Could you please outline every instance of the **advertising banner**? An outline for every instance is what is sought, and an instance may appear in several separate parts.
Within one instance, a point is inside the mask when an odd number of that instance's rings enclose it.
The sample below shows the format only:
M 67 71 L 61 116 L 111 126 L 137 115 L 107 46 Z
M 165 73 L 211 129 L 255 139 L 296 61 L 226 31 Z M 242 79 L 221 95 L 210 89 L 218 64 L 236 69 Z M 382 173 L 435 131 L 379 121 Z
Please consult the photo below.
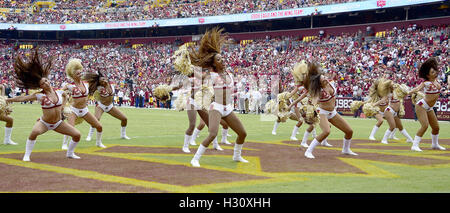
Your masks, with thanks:
M 32 31 L 62 31 L 85 30 L 125 29 L 134 28 L 152 27 L 157 24 L 160 27 L 186 26 L 191 25 L 216 24 L 222 23 L 239 22 L 264 20 L 308 16 L 312 14 L 323 14 L 321 15 L 368 10 L 372 10 L 384 8 L 396 7 L 437 2 L 443 2 L 443 0 L 369 0 L 367 1 L 355 2 L 327 5 L 312 7 L 298 8 L 274 11 L 269 11 L 228 15 L 209 16 L 189 18 L 159 19 L 152 20 L 130 21 L 119 22 L 99 23 L 69 24 L 28 24 L 6 23 L 0 23 L 0 29 L 4 30 L 9 28 L 12 24 L 17 30 Z
M 450 105 L 448 99 L 440 98 L 439 98 L 435 105 L 436 113 L 438 120 L 445 121 L 450 121 Z M 339 97 L 337 98 L 336 99 L 336 105 L 337 109 L 336 110 L 343 115 L 353 116 L 354 115 L 350 110 L 350 105 L 353 101 L 352 98 L 343 97 Z M 414 105 L 412 103 L 411 99 L 407 98 L 408 99 L 405 99 L 403 103 L 405 108 L 405 116 L 402 118 L 409 119 L 414 119 L 415 117 Z

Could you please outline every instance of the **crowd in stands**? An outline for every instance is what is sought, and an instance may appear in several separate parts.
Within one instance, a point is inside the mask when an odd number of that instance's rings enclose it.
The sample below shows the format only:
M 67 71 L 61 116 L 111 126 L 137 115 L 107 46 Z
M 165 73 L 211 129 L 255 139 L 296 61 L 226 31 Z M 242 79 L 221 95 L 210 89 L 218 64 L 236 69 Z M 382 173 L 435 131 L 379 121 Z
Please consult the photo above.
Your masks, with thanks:
M 309 42 L 305 42 L 299 37 L 279 37 L 256 40 L 242 44 L 237 42 L 224 47 L 222 54 L 229 70 L 235 77 L 237 91 L 241 94 L 251 91 L 253 86 L 258 87 L 267 101 L 273 89 L 270 85 L 277 75 L 281 83 L 281 92 L 292 89 L 294 85 L 290 71 L 294 64 L 302 60 L 306 60 L 320 63 L 325 74 L 337 83 L 338 97 L 347 97 L 360 98 L 366 96 L 373 80 L 383 77 L 391 79 L 395 82 L 405 84 L 411 87 L 418 85 L 422 80 L 418 76 L 418 68 L 423 61 L 430 57 L 436 57 L 439 62 L 440 72 L 439 79 L 444 89 L 448 88 L 448 77 L 450 73 L 448 37 L 450 30 L 448 26 L 433 27 L 422 29 L 414 25 L 403 29 L 395 28 L 388 32 L 384 38 L 368 37 L 361 32 L 354 34 L 343 34 L 339 36 L 323 36 Z M 47 57 L 54 56 L 51 78 L 54 87 L 60 87 L 63 82 L 68 81 L 64 71 L 65 65 L 70 58 L 80 58 L 83 62 L 86 71 L 102 71 L 107 73 L 109 79 L 116 84 L 116 91 L 122 91 L 125 99 L 135 106 L 137 97 L 141 94 L 147 107 L 152 97 L 152 92 L 155 87 L 162 83 L 170 84 L 174 76 L 179 74 L 173 67 L 173 60 L 171 56 L 181 43 L 149 43 L 132 49 L 131 45 L 119 44 L 95 45 L 85 49 L 78 45 L 54 44 L 41 44 L 39 50 Z M 14 91 L 15 87 L 12 76 L 14 56 L 30 54 L 31 50 L 18 49 L 17 44 L 1 44 L 0 49 L 0 65 L 1 81 Z M 441 94 L 443 98 L 448 97 L 448 91 Z M 253 82 L 256 78 L 257 83 Z
M 101 1 L 89 0 L 78 0 L 74 1 L 64 0 L 55 0 L 55 5 L 51 8 L 44 8 L 36 9 L 31 0 L 19 0 L 14 3 L 10 1 L 0 0 L 0 8 L 34 8 L 34 12 L 30 13 L 27 9 L 19 13 L 11 12 L 0 15 L 0 22 L 7 23 L 49 24 L 89 23 L 102 22 L 130 21 L 193 17 L 235 14 L 298 8 L 322 5 L 360 1 L 362 0 L 253 0 L 208 0 L 204 1 L 194 0 L 159 0 L 160 4 L 155 4 L 156 0 L 117 1 L 117 3 L 112 3 L 105 0 Z

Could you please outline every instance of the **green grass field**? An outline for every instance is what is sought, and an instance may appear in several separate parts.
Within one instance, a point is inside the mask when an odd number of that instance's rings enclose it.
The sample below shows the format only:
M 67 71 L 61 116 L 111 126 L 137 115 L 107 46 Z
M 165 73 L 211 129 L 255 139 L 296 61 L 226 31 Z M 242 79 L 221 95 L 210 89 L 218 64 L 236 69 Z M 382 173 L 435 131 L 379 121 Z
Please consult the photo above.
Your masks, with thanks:
M 399 164 L 380 161 L 371 162 L 370 167 L 374 167 L 373 172 L 381 171 L 391 175 L 370 175 L 372 176 L 360 175 L 321 173 L 292 173 L 274 181 L 249 184 L 241 184 L 213 187 L 212 192 L 236 192 L 240 193 L 255 192 L 273 193 L 294 192 L 306 193 L 313 192 L 360 192 L 364 193 L 419 192 L 450 192 L 450 148 L 447 143 L 443 145 L 448 149 L 436 154 L 435 159 L 449 160 L 449 163 L 424 167 Z M 111 145 L 161 146 L 179 146 L 181 151 L 185 131 L 187 127 L 187 113 L 170 110 L 138 109 L 133 108 L 119 108 L 128 118 L 127 134 L 132 140 L 120 140 L 120 121 L 105 113 L 101 120 L 104 129 L 103 142 L 106 146 Z M 0 154 L 9 153 L 23 153 L 25 149 L 25 143 L 35 121 L 42 114 L 39 104 L 14 104 L 14 111 L 11 115 L 14 119 L 14 127 L 11 139 L 20 145 L 14 146 L 0 144 Z M 261 121 L 260 115 L 248 114 L 243 115 L 238 114 L 248 133 L 247 141 L 262 143 L 271 143 L 284 140 L 288 141 L 295 122 L 289 121 L 280 125 L 276 136 L 272 135 L 273 121 Z M 42 150 L 60 149 L 63 136 L 53 131 L 50 131 L 38 137 L 33 153 Z M 350 124 L 354 131 L 354 139 L 367 139 L 370 132 L 375 123 L 375 119 L 356 119 L 352 117 L 344 117 Z M 82 139 L 76 150 L 80 150 L 94 146 L 95 140 L 88 142 L 84 141 L 90 127 L 84 122 L 76 127 L 82 132 Z M 420 124 L 412 120 L 403 120 L 403 125 L 413 138 Z M 450 139 L 450 122 L 440 122 L 440 139 Z M 213 166 L 234 169 L 235 165 L 233 161 L 218 162 L 210 161 Z M 333 127 L 330 139 L 342 139 L 343 133 Z M 190 157 L 178 157 L 169 155 L 164 158 L 169 159 L 189 163 Z M 377 132 L 376 138 L 380 140 L 388 126 L 385 121 L 383 125 Z M 200 134 L 197 144 L 208 134 L 206 127 Z M 298 138 L 302 138 L 306 125 L 300 128 Z M 416 156 L 435 154 L 430 152 L 412 153 Z M 228 138 L 230 142 L 234 142 L 236 134 L 230 130 L 232 136 Z M 430 139 L 430 127 L 423 138 Z M 398 132 L 396 136 L 404 141 L 404 137 Z M 304 153 L 293 148 L 292 152 L 298 152 L 299 156 Z M 191 147 L 191 156 L 195 153 L 196 148 Z M 90 113 L 94 112 L 94 107 L 89 107 Z M 404 153 L 409 152 L 409 147 L 405 147 Z M 203 161 L 202 166 L 208 164 Z M 313 164 L 315 161 L 307 161 Z M 1 138 L 5 135 L 1 133 Z

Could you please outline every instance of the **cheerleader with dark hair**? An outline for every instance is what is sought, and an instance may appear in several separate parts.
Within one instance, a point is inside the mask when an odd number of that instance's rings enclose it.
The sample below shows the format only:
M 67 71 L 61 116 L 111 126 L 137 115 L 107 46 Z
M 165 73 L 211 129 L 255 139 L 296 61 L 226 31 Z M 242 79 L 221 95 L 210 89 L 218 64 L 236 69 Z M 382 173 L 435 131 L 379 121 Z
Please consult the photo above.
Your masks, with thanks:
M 202 72 L 202 68 L 193 66 L 191 63 L 189 52 L 185 44 L 176 51 L 174 55 L 175 60 L 174 65 L 176 70 L 180 71 L 184 75 L 188 77 L 188 81 L 179 81 L 177 86 L 170 86 L 165 90 L 160 90 L 161 92 L 157 91 L 157 96 L 164 97 L 169 91 L 180 90 L 182 91 L 176 102 L 176 107 L 179 111 L 186 110 L 188 115 L 189 125 L 185 133 L 184 142 L 182 151 L 186 153 L 190 153 L 189 146 L 192 145 L 196 145 L 195 140 L 200 131 L 208 124 L 209 115 L 207 110 L 211 101 L 213 94 L 208 84 L 209 74 Z M 216 137 L 213 142 L 213 148 L 220 151 L 223 150 L 218 143 Z M 220 123 L 224 129 L 228 130 L 228 124 L 224 121 L 222 119 Z M 195 128 L 197 113 L 200 117 L 200 123 L 197 128 Z M 222 139 L 223 143 L 227 144 L 226 135 Z
M 308 89 L 308 94 L 311 98 L 313 104 L 318 101 L 317 113 L 319 114 L 319 125 L 323 132 L 315 138 L 311 143 L 305 153 L 305 157 L 310 158 L 315 158 L 312 153 L 315 147 L 323 141 L 330 133 L 330 123 L 340 130 L 344 132 L 343 146 L 342 153 L 350 155 L 358 155 L 351 151 L 350 147 L 353 131 L 349 125 L 337 112 L 335 108 L 337 90 L 336 89 L 333 82 L 330 82 L 322 73 L 319 69 L 318 65 L 313 63 L 308 63 L 308 71 L 304 81 L 304 87 Z
M 210 104 L 208 113 L 209 115 L 208 124 L 209 134 L 199 147 L 196 153 L 191 161 L 191 165 L 195 167 L 200 167 L 199 161 L 204 152 L 217 135 L 219 125 L 222 119 L 226 122 L 231 129 L 237 133 L 237 137 L 234 150 L 233 160 L 239 162 L 248 162 L 241 155 L 243 145 L 247 134 L 244 127 L 239 119 L 233 112 L 232 99 L 234 92 L 234 80 L 232 75 L 226 71 L 221 52 L 221 47 L 226 41 L 226 37 L 221 34 L 223 29 L 215 28 L 207 31 L 202 37 L 198 51 L 192 49 L 190 53 L 190 57 L 193 65 L 208 69 L 213 87 L 214 101 Z
M 41 91 L 30 95 L 11 98 L 7 99 L 7 102 L 20 102 L 37 100 L 41 105 L 43 114 L 35 124 L 26 142 L 26 150 L 22 161 L 30 161 L 30 156 L 36 142 L 37 137 L 49 130 L 53 130 L 64 135 L 68 135 L 72 137 L 72 140 L 70 141 L 66 156 L 69 158 L 80 159 L 74 152 L 74 150 L 80 139 L 80 132 L 72 126 L 62 121 L 62 110 L 64 105 L 67 100 L 67 95 L 61 90 L 56 90 L 52 87 L 48 78 L 52 64 L 51 59 L 44 65 L 39 57 L 37 49 L 27 63 L 25 62 L 18 56 L 14 62 L 14 66 L 16 85 L 21 88 L 30 89 L 41 89 Z
M 416 151 L 422 151 L 419 146 L 419 144 L 429 125 L 431 127 L 432 149 L 443 150 L 447 150 L 443 147 L 438 144 L 439 129 L 440 130 L 438 121 L 435 112 L 433 111 L 433 107 L 436 103 L 440 95 L 441 86 L 437 79 L 439 72 L 437 59 L 433 58 L 429 58 L 420 66 L 419 71 L 419 77 L 426 80 L 415 88 L 411 90 L 408 94 L 412 95 L 412 99 L 415 100 L 415 109 L 417 117 L 421 125 L 415 136 L 411 150 Z M 418 97 L 423 96 L 423 99 Z M 424 94 L 420 92 L 422 90 Z
M 127 117 L 117 108 L 113 104 L 114 100 L 115 90 L 113 85 L 109 83 L 108 78 L 101 72 L 96 73 L 88 73 L 84 75 L 84 80 L 88 82 L 89 86 L 89 95 L 93 95 L 97 103 L 95 110 L 95 117 L 99 122 L 101 117 L 104 112 L 109 114 L 115 118 L 121 121 L 121 138 L 129 140 L 130 139 L 126 134 L 127 121 Z M 89 133 L 86 139 L 88 141 L 90 141 L 95 128 L 91 126 Z

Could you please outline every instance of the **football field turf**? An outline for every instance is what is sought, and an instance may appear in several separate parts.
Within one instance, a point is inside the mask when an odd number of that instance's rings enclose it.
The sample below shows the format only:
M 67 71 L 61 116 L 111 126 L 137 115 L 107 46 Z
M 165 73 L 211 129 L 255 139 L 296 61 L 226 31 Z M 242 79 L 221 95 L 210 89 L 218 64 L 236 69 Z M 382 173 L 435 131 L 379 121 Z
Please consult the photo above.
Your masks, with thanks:
M 328 141 L 333 147 L 318 146 L 314 152 L 316 159 L 307 159 L 303 156 L 305 149 L 299 147 L 300 142 L 289 140 L 295 121 L 290 121 L 280 124 L 276 135 L 271 134 L 274 122 L 261 119 L 261 115 L 247 114 L 237 114 L 243 123 L 248 134 L 242 156 L 251 162 L 245 164 L 232 161 L 233 145 L 221 145 L 224 151 L 213 150 L 211 145 L 200 160 L 201 168 L 194 168 L 189 164 L 198 146 L 190 146 L 191 153 L 182 153 L 181 148 L 188 123 L 186 111 L 129 108 L 125 107 L 119 108 L 128 118 L 127 134 L 132 140 L 120 139 L 120 121 L 107 114 L 103 114 L 101 121 L 103 128 L 103 144 L 108 147 L 104 149 L 95 147 L 95 133 L 91 142 L 84 141 L 90 126 L 85 122 L 75 127 L 82 132 L 82 139 L 74 152 L 82 158 L 81 160 L 67 159 L 61 147 L 63 136 L 53 131 L 48 132 L 38 138 L 29 162 L 22 161 L 26 140 L 35 122 L 42 114 L 40 106 L 36 104 L 14 104 L 12 140 L 20 145 L 0 145 L 0 182 L 0 192 L 171 192 L 276 193 L 313 193 L 340 192 L 344 193 L 439 192 L 450 192 L 450 122 L 440 122 L 440 143 L 447 151 L 430 150 L 430 127 L 426 132 L 420 146 L 424 152 L 414 152 L 410 150 L 411 145 L 399 131 L 395 135 L 401 140 L 390 140 L 388 145 L 379 143 L 389 125 L 385 121 L 375 136 L 378 141 L 369 141 L 368 137 L 377 120 L 345 117 L 354 131 L 351 149 L 359 156 L 341 155 L 343 133 L 333 127 Z M 402 120 L 406 130 L 413 138 L 420 124 L 413 120 Z M 196 138 L 197 145 L 207 136 L 207 127 Z M 307 126 L 303 125 L 299 130 L 297 137 L 300 141 Z M 236 134 L 230 130 L 229 142 L 235 143 Z M 90 113 L 94 113 L 94 108 L 89 106 Z M 221 130 L 218 137 L 220 142 Z

